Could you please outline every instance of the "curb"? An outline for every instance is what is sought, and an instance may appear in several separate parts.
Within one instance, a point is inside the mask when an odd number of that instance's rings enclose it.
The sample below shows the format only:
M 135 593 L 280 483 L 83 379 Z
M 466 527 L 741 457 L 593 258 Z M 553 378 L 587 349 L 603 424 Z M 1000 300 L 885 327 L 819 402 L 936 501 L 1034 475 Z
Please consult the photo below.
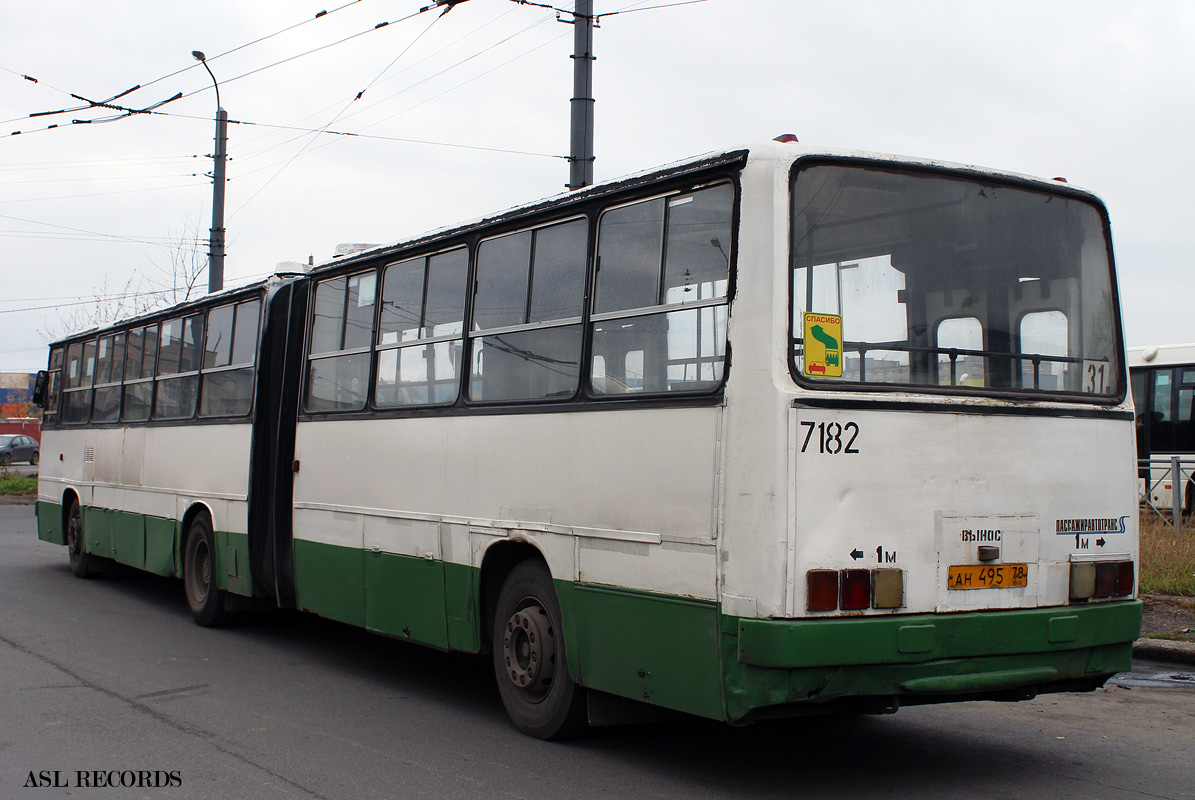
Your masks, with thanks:
M 1195 665 L 1195 643 L 1161 639 L 1143 638 L 1135 641 L 1133 645 L 1133 657 L 1187 665 Z

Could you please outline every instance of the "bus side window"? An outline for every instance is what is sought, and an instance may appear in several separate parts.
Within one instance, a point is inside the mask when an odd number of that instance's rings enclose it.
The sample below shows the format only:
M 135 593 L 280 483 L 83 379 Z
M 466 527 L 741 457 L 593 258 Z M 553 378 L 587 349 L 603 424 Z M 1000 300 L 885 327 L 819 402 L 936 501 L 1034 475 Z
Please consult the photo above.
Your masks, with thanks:
M 607 210 L 599 220 L 598 269 L 592 329 L 593 363 L 602 356 L 604 369 L 601 380 L 591 379 L 590 389 L 597 394 L 704 392 L 717 388 L 722 379 L 725 358 L 733 186 L 721 184 L 688 193 L 656 198 Z
M 48 417 L 54 416 L 58 413 L 61 385 L 63 354 L 62 348 L 56 348 L 51 351 L 46 394 L 46 404 L 42 415 Z
M 254 300 L 213 308 L 208 314 L 207 337 L 203 355 L 203 371 L 201 379 L 199 416 L 203 417 L 222 416 L 243 416 L 251 411 L 254 380 L 254 365 L 259 327 L 261 301 Z
M 376 272 L 371 271 L 320 281 L 316 290 L 309 350 L 309 367 L 304 408 L 309 411 L 332 411 L 357 410 L 365 407 L 370 363 L 369 343 L 372 337 L 373 311 L 376 300 Z
M 152 402 L 153 379 L 155 370 L 158 325 L 151 325 L 129 331 L 127 335 L 123 397 L 122 420 L 127 421 L 143 421 L 149 419 Z
M 1174 423 L 1174 449 L 1181 452 L 1188 452 L 1195 451 L 1195 370 L 1180 369 L 1178 371 L 1179 381 L 1177 387 L 1177 406 Z
M 477 262 L 477 288 L 474 303 L 473 349 L 470 384 L 470 400 L 491 402 L 573 398 L 579 383 L 582 336 L 581 318 L 587 257 L 588 220 L 578 220 L 484 240 L 479 246 Z
M 98 342 L 96 384 L 93 403 L 92 422 L 114 422 L 120 417 L 121 381 L 124 367 L 125 347 L 125 333 L 101 337 Z
M 91 408 L 91 396 L 93 383 L 96 345 L 95 339 L 84 342 L 76 342 L 68 346 L 66 358 L 66 384 L 63 396 L 63 407 L 62 421 L 66 423 L 87 423 Z
M 1153 376 L 1153 381 L 1151 389 L 1152 401 L 1152 410 L 1149 422 L 1149 439 L 1151 448 L 1154 452 L 1174 450 L 1174 421 L 1172 407 L 1173 369 L 1155 369 Z
M 161 325 L 160 352 L 155 389 L 153 415 L 154 419 L 184 419 L 194 416 L 197 406 L 198 384 L 198 373 L 203 350 L 204 330 L 203 315 L 195 314 L 165 321 Z
M 375 345 L 378 351 L 376 384 L 374 388 L 374 403 L 379 407 L 392 407 L 454 403 L 458 395 L 468 268 L 468 249 L 461 247 L 427 257 L 409 259 L 387 265 L 383 273 L 382 307 Z
M 1147 459 L 1149 455 L 1148 429 L 1146 425 L 1147 397 L 1146 370 L 1134 370 L 1130 373 L 1131 387 L 1135 410 L 1135 420 L 1137 451 L 1138 460 Z M 1149 478 L 1148 468 L 1144 468 L 1138 476 L 1142 478 Z

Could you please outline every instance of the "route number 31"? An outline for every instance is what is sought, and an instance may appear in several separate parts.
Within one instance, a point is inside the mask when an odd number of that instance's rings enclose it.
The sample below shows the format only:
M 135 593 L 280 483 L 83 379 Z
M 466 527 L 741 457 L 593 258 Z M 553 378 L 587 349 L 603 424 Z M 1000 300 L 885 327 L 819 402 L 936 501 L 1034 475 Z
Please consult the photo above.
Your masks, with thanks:
M 1097 394 L 1104 394 L 1109 391 L 1110 385 L 1109 365 L 1107 361 L 1097 360 L 1083 360 L 1083 392 Z
M 800 449 L 800 453 L 813 452 L 812 447 L 816 444 L 818 454 L 856 454 L 860 452 L 855 446 L 860 430 L 856 422 L 848 422 L 844 425 L 837 422 L 823 422 L 801 421 L 800 424 L 805 430 Z

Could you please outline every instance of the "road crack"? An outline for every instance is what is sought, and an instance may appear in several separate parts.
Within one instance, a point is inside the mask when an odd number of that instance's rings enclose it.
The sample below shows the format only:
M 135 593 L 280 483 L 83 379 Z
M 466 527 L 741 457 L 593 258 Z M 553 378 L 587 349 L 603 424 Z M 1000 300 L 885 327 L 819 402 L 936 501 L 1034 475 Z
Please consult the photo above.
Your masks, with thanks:
M 174 718 L 117 691 L 89 680 L 54 659 L 0 634 L 0 641 L 20 652 L 35 658 L 73 679 L 79 686 L 99 692 L 188 736 L 202 740 L 219 752 L 262 772 L 318 800 L 332 799 L 309 787 L 305 786 L 274 770 L 230 748 L 216 733 Z M 181 691 L 176 689 L 165 692 L 156 692 L 141 697 L 150 697 L 162 696 Z M 191 690 L 198 687 L 184 687 Z

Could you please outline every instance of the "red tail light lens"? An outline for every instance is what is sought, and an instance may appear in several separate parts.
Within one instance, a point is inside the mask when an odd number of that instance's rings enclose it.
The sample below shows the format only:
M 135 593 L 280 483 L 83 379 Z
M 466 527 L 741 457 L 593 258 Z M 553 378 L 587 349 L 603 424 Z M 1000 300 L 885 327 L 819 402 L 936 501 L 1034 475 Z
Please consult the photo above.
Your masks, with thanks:
M 861 610 L 870 608 L 871 602 L 871 571 L 865 569 L 843 570 L 841 605 L 842 610 Z
M 1117 567 L 1115 590 L 1115 596 L 1126 596 L 1132 593 L 1134 585 L 1134 563 L 1130 561 L 1128 562 L 1118 562 Z
M 1094 597 L 1099 598 L 1106 598 L 1114 596 L 1117 582 L 1118 566 L 1114 561 L 1096 564 L 1096 580 Z
M 835 570 L 809 570 L 807 574 L 807 610 L 812 611 L 833 611 L 838 609 L 839 585 L 839 573 Z

